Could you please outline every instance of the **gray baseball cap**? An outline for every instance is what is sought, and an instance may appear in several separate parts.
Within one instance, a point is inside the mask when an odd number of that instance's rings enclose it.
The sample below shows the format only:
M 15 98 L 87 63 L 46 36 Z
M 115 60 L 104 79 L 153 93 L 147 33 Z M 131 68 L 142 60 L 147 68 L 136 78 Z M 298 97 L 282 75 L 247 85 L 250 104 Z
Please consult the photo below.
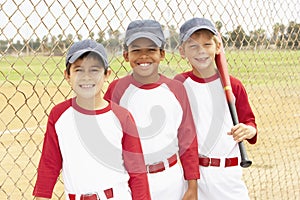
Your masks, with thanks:
M 86 39 L 78 42 L 76 42 L 70 47 L 68 52 L 66 56 L 66 65 L 67 67 L 68 63 L 73 63 L 82 55 L 87 52 L 93 52 L 99 55 L 102 60 L 104 64 L 105 69 L 107 69 L 109 65 L 108 62 L 106 51 L 102 44 L 98 43 L 95 41 L 90 39 Z
M 201 29 L 205 29 L 211 31 L 214 35 L 218 35 L 216 28 L 213 23 L 209 20 L 204 18 L 192 18 L 184 23 L 180 28 L 180 39 L 181 43 L 185 41 L 196 31 Z
M 135 40 L 139 38 L 145 38 L 149 39 L 155 43 L 158 47 L 163 47 L 166 41 L 160 23 L 154 20 L 135 20 L 130 23 L 127 28 L 125 35 L 125 45 L 128 46 Z

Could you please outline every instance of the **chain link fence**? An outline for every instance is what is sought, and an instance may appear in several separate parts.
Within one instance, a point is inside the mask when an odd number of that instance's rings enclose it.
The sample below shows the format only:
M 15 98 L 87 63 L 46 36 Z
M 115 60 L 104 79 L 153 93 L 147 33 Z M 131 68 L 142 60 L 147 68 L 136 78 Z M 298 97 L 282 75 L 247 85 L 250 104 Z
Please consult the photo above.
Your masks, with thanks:
M 68 47 L 75 41 L 91 38 L 104 44 L 108 52 L 112 71 L 111 80 L 121 77 L 130 72 L 130 66 L 122 59 L 122 44 L 125 29 L 131 20 L 140 19 L 154 19 L 162 23 L 167 40 L 167 55 L 159 70 L 171 78 L 176 74 L 189 69 L 185 61 L 181 59 L 178 53 L 178 31 L 183 22 L 193 17 L 205 17 L 214 21 L 218 29 L 222 33 L 230 72 L 244 83 L 257 119 L 259 133 L 257 145 L 246 145 L 249 158 L 254 162 L 250 168 L 244 169 L 244 179 L 248 187 L 251 199 L 300 199 L 300 122 L 300 20 L 299 0 L 253 0 L 249 1 L 215 0 L 208 1 L 188 0 L 151 1 L 145 0 L 98 1 L 36 0 L 0 0 L 0 153 L 0 199 L 32 199 L 32 194 L 48 115 L 51 108 L 56 104 L 73 95 L 63 76 L 65 56 Z M 53 199 L 63 199 L 64 195 L 62 179 L 60 178 L 54 189 Z

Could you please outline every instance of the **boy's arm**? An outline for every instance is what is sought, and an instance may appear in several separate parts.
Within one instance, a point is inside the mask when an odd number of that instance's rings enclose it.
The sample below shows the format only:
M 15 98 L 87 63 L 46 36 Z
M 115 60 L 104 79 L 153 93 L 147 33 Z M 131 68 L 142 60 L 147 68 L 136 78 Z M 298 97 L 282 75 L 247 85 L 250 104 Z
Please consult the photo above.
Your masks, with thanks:
M 250 140 L 256 136 L 257 129 L 253 127 L 254 126 L 243 124 L 245 123 L 239 123 L 231 128 L 231 129 L 228 133 L 228 135 L 232 135 L 235 141 L 240 142 L 246 139 L 249 140 Z
M 49 200 L 52 196 L 53 189 L 59 175 L 60 171 L 62 167 L 62 158 L 58 142 L 58 139 L 55 131 L 54 124 L 51 113 L 50 114 L 47 126 L 47 130 L 45 134 L 42 153 L 39 164 L 37 178 L 33 193 L 34 196 L 41 199 L 45 198 L 45 199 L 49 198 Z
M 190 106 L 187 94 L 182 84 L 179 85 L 183 87 L 177 88 L 177 91 L 180 91 L 180 98 L 177 98 L 179 101 L 181 105 L 183 110 L 183 114 L 182 121 L 178 130 L 178 137 L 179 147 L 180 159 L 183 167 L 184 173 L 184 178 L 187 180 L 195 180 L 200 178 L 199 165 L 198 146 L 196 129 L 194 123 Z
M 197 195 L 198 185 L 197 180 L 188 180 L 188 188 L 185 194 L 184 195 L 182 200 L 198 200 L 198 193 Z
M 200 177 L 199 162 L 198 150 L 198 146 L 196 130 L 194 123 L 190 106 L 186 92 L 183 90 L 181 97 L 181 104 L 183 109 L 183 113 L 182 122 L 178 130 L 178 137 L 180 152 L 180 158 L 184 172 L 184 177 L 188 182 L 188 186 L 187 190 L 184 195 L 183 200 L 197 200 L 197 181 Z
M 140 140 L 137 128 L 133 118 L 129 112 L 122 107 L 120 113 L 120 108 L 114 110 L 118 117 L 121 123 L 123 131 L 122 146 L 123 150 L 123 154 L 124 164 L 127 171 L 130 177 L 129 183 L 132 193 L 132 199 L 135 200 L 141 200 L 139 199 L 147 200 L 151 199 L 145 163 Z
M 255 117 L 250 105 L 247 93 L 244 87 L 241 82 L 237 79 L 233 77 L 229 77 L 232 79 L 230 79 L 232 86 L 232 90 L 236 99 L 236 100 L 235 104 L 238 116 L 239 123 L 241 123 L 248 126 L 249 127 L 245 127 L 248 131 L 250 135 L 254 136 L 249 139 L 246 140 L 251 144 L 255 144 L 257 140 L 257 126 L 255 121 Z M 239 124 L 234 128 L 243 128 L 244 126 L 240 124 Z

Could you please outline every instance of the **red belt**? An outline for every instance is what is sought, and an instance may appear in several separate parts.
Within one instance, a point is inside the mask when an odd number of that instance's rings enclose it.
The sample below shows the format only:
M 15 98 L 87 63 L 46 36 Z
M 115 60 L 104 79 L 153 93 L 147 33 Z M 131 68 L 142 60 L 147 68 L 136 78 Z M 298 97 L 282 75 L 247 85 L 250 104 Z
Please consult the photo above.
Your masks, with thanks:
M 207 167 L 209 166 L 220 167 L 221 159 L 217 158 L 200 157 L 199 158 L 199 165 L 202 166 Z M 238 164 L 238 157 L 235 157 L 231 158 L 225 158 L 225 167 L 237 166 Z
M 99 196 L 96 194 L 84 194 L 80 195 L 80 200 L 100 200 Z M 110 189 L 104 190 L 105 196 L 106 194 L 107 199 L 113 198 L 113 190 L 111 187 Z M 74 200 L 76 199 L 76 195 L 74 194 L 68 194 L 70 200 Z
M 150 173 L 155 173 L 160 172 L 165 170 L 165 166 L 163 161 L 159 162 L 155 164 L 151 165 L 147 165 L 147 172 Z M 177 162 L 177 156 L 175 153 L 174 155 L 167 159 L 169 164 L 169 168 L 170 167 L 174 166 Z

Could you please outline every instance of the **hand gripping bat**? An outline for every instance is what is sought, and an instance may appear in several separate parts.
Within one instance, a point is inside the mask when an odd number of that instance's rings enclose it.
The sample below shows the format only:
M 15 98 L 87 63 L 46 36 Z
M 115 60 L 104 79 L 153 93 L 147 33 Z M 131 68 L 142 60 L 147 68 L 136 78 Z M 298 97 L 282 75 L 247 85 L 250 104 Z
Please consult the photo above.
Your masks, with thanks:
M 215 60 L 220 76 L 221 81 L 223 86 L 227 102 L 233 122 L 234 125 L 237 125 L 239 123 L 234 100 L 231 86 L 230 79 L 228 72 L 228 68 L 226 59 L 223 46 L 221 36 L 219 32 L 219 39 L 221 43 L 221 47 L 220 52 L 217 56 L 216 54 Z M 240 166 L 244 168 L 251 166 L 252 162 L 252 161 L 248 159 L 246 150 L 243 142 L 238 142 L 241 158 Z

